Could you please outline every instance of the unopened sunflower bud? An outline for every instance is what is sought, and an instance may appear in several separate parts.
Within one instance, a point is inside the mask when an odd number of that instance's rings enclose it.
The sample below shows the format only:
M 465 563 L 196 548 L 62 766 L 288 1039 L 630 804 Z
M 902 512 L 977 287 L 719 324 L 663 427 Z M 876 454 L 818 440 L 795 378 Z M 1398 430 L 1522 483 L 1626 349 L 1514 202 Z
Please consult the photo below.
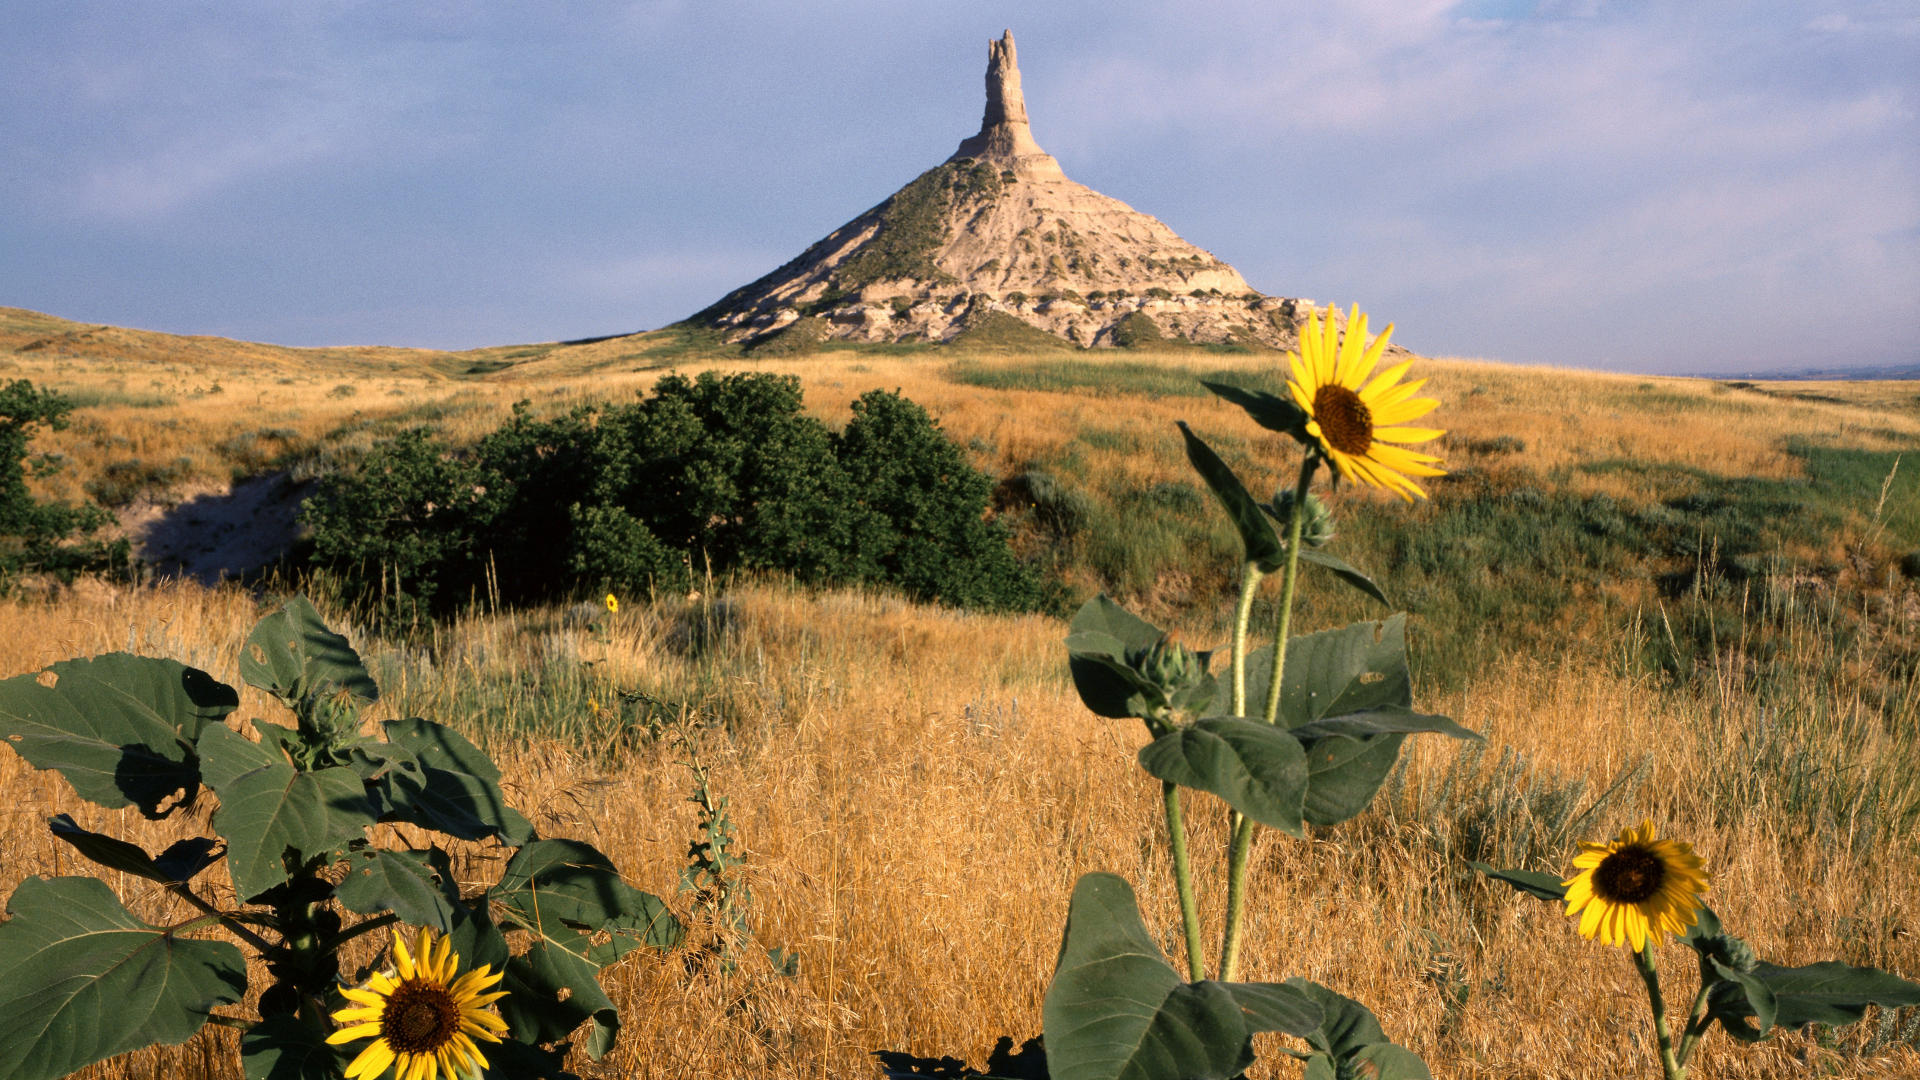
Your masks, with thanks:
M 1127 651 L 1125 659 L 1143 692 L 1150 710 L 1157 714 L 1175 708 L 1185 709 L 1203 707 L 1205 702 L 1196 698 L 1196 691 L 1211 684 L 1205 656 L 1188 649 L 1171 634 L 1165 634 L 1152 645 Z M 1204 697 L 1212 697 L 1209 691 Z
M 1301 533 L 1302 541 L 1309 547 L 1321 547 L 1335 536 L 1330 508 L 1316 495 L 1309 493 L 1304 504 L 1305 517 L 1302 523 Z M 1276 519 L 1284 525 L 1290 520 L 1295 500 L 1295 493 L 1291 490 L 1283 490 L 1274 499 L 1273 511 Z

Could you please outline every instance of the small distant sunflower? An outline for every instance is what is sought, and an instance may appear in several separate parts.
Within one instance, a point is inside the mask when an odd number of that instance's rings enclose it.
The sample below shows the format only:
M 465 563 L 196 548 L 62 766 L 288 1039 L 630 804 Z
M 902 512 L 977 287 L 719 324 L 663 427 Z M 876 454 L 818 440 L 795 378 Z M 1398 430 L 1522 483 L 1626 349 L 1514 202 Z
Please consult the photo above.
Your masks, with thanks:
M 476 1073 L 488 1066 L 474 1039 L 499 1042 L 508 1025 L 487 1007 L 506 992 L 482 993 L 503 978 L 487 964 L 455 977 L 460 959 L 444 937 L 436 942 L 428 929 L 420 930 L 411 956 L 399 931 L 394 931 L 395 970 L 374 975 L 365 986 L 341 991 L 354 1004 L 332 1013 L 334 1021 L 348 1025 L 330 1035 L 326 1042 L 336 1045 L 363 1038 L 374 1038 L 347 1067 L 346 1080 L 374 1080 L 392 1064 L 395 1080 L 428 1080 Z
M 1626 829 L 1610 843 L 1585 843 L 1572 863 L 1577 873 L 1562 883 L 1566 888 L 1566 915 L 1580 914 L 1579 934 L 1607 945 L 1627 944 L 1638 953 L 1650 939 L 1658 941 L 1663 934 L 1683 934 L 1697 922 L 1701 895 L 1709 886 L 1702 859 L 1685 842 L 1658 838 L 1652 821 L 1643 821 L 1639 829 Z
M 1308 415 L 1307 429 L 1344 478 L 1391 491 L 1410 501 L 1427 493 L 1408 476 L 1444 476 L 1435 456 L 1417 452 L 1398 444 L 1424 442 L 1445 434 L 1440 430 L 1396 426 L 1426 415 L 1439 405 L 1436 399 L 1414 397 L 1427 380 L 1395 385 L 1411 366 L 1410 360 L 1373 375 L 1393 331 L 1391 324 L 1367 347 L 1367 316 L 1353 307 L 1343 341 L 1330 310 L 1323 327 L 1316 313 L 1310 313 L 1298 353 L 1289 355 L 1291 394 Z
M 608 593 L 605 598 L 604 603 L 607 610 L 610 614 L 618 613 L 619 605 L 616 596 L 612 593 Z

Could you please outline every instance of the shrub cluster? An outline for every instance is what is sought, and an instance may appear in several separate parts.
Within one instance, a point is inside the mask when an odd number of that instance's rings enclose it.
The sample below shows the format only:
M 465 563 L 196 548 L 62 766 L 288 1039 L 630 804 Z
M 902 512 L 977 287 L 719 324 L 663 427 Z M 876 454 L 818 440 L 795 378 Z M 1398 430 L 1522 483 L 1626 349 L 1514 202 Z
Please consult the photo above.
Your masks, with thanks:
M 37 499 L 29 491 L 26 462 L 30 440 L 37 428 L 62 429 L 74 404 L 55 391 L 37 388 L 29 380 L 19 379 L 0 388 L 0 586 L 22 572 L 47 572 L 67 579 L 78 571 L 126 565 L 129 547 L 125 540 L 106 542 L 88 539 L 112 518 L 95 504 L 74 505 Z
M 521 602 L 558 596 L 684 589 L 695 570 L 767 569 L 788 573 L 805 584 L 891 584 L 917 599 L 991 610 L 1031 610 L 1044 602 L 1042 583 L 1010 553 L 1005 528 L 985 518 L 992 481 L 969 465 L 924 409 L 893 392 L 872 391 L 854 403 L 852 420 L 838 434 L 805 413 L 797 377 L 708 374 L 662 378 L 649 398 L 620 407 L 584 406 L 556 419 L 536 419 L 523 402 L 510 421 L 466 453 L 456 454 L 420 427 L 372 450 L 357 472 L 328 477 L 303 511 L 313 530 L 314 560 L 341 573 L 348 585 L 440 609 L 481 594 Z

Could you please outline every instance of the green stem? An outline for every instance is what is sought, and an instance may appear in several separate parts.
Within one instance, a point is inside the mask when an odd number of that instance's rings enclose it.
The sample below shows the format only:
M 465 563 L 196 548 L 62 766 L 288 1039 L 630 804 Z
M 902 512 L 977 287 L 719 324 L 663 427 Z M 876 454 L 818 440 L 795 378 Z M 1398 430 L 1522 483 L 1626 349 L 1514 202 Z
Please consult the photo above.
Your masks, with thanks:
M 390 912 L 362 921 L 342 930 L 329 938 L 328 950 L 337 950 L 339 946 L 359 936 L 385 927 L 400 921 L 397 914 Z
M 1174 783 L 1163 783 L 1163 792 L 1175 878 L 1180 901 L 1190 980 L 1196 982 L 1205 979 L 1199 919 L 1189 863 L 1179 789 Z
M 1676 1057 L 1677 1063 L 1684 1069 L 1695 1046 L 1711 1025 L 1712 1021 L 1708 1014 L 1711 991 L 1720 979 L 1706 955 L 1702 954 L 1699 958 L 1700 986 L 1689 1013 L 1688 1021 L 1683 1031 Z
M 1685 1080 L 1685 1068 L 1676 1055 L 1669 1029 L 1664 1001 L 1659 984 L 1657 968 L 1653 953 L 1653 941 L 1648 941 L 1644 948 L 1632 954 L 1635 966 L 1648 992 L 1657 1044 L 1666 1080 Z
M 182 882 L 171 882 L 166 886 L 169 891 L 183 899 L 206 915 L 217 919 L 222 926 L 251 945 L 262 954 L 271 954 L 277 949 L 274 945 L 234 918 L 200 897 Z
M 1291 614 L 1297 579 L 1298 557 L 1305 516 L 1305 503 L 1309 485 L 1318 460 L 1310 453 L 1302 462 L 1294 494 L 1293 509 L 1288 526 L 1287 559 L 1283 580 L 1281 601 L 1278 614 L 1269 687 L 1263 717 L 1269 724 L 1276 722 L 1284 671 L 1285 653 L 1290 631 Z
M 1253 823 L 1251 819 L 1238 817 L 1233 827 L 1228 872 L 1228 912 L 1221 959 L 1221 981 L 1231 981 L 1236 977 L 1240 942 L 1239 930 L 1244 904 Z
M 1270 724 L 1275 723 L 1284 671 L 1285 652 L 1298 573 L 1298 551 L 1304 522 L 1306 494 L 1318 459 L 1310 453 L 1303 460 L 1297 480 L 1288 527 L 1287 555 L 1264 718 Z M 1245 818 L 1234 818 L 1229 856 L 1227 912 L 1221 959 L 1221 980 L 1233 981 L 1237 971 L 1253 823 Z M 1240 651 L 1244 646 L 1244 623 L 1250 604 L 1243 595 L 1242 617 L 1236 628 L 1236 678 L 1242 666 L 1239 662 Z M 1244 715 L 1244 685 L 1236 682 L 1236 715 Z M 1248 564 L 1250 574 L 1258 573 L 1258 567 Z
M 1232 709 L 1231 716 L 1246 717 L 1246 693 L 1245 660 L 1250 616 L 1258 585 L 1264 575 L 1255 562 L 1248 562 L 1243 565 L 1242 581 L 1235 619 L 1232 644 Z

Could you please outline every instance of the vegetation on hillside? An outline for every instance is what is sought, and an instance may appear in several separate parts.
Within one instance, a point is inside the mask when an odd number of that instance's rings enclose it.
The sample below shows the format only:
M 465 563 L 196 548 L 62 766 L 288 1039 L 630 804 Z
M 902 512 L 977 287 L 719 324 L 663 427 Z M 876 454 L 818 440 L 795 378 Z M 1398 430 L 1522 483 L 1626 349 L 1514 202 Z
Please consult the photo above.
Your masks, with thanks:
M 42 475 L 59 469 L 59 459 L 40 454 L 29 463 L 30 444 L 37 430 L 63 430 L 75 404 L 54 391 L 35 387 L 29 380 L 15 379 L 0 389 L 0 589 L 21 573 L 49 573 L 68 579 L 80 571 L 116 568 L 127 562 L 129 550 L 125 541 L 110 543 L 91 538 L 110 519 L 105 511 L 89 502 L 78 505 L 34 497 L 29 488 L 29 468 Z
M 631 596 L 687 590 L 699 576 L 757 570 L 784 573 L 805 584 L 873 584 L 897 587 L 916 599 L 989 610 L 1031 610 L 1046 599 L 1041 584 L 1011 555 L 1004 528 L 984 518 L 992 482 L 972 467 L 923 409 L 896 394 L 873 390 L 854 403 L 852 420 L 837 434 L 803 412 L 799 380 L 768 374 L 663 378 L 645 401 L 623 406 L 581 406 L 562 416 L 539 420 L 523 402 L 508 423 L 459 454 L 424 427 L 410 428 L 369 453 L 358 469 L 325 477 L 305 513 L 313 532 L 313 561 L 340 576 L 351 592 L 442 611 L 479 597 L 516 603 L 613 592 Z

